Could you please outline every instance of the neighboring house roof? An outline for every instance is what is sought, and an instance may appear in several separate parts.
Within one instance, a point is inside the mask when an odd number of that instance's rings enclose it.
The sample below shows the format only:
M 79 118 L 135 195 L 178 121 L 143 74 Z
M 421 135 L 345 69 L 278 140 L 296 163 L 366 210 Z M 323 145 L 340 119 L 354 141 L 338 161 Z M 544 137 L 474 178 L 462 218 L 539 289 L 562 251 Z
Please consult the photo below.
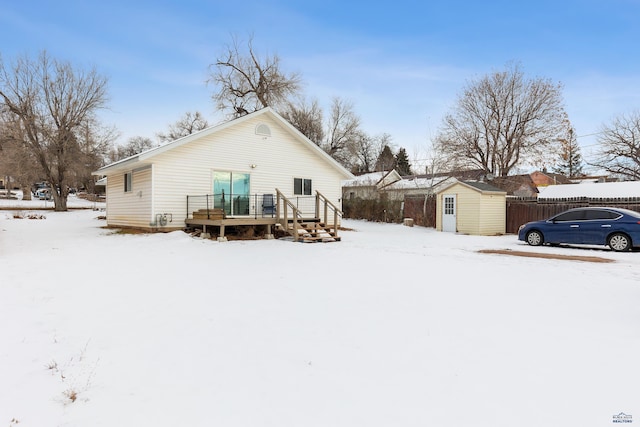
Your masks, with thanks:
M 529 174 L 523 175 L 516 175 L 496 177 L 490 181 L 492 185 L 502 190 L 507 192 L 508 195 L 519 197 L 536 197 L 539 191 Z
M 608 176 L 603 175 L 599 176 L 595 176 L 575 177 L 570 179 L 574 183 L 594 183 L 615 182 L 619 182 L 620 180 L 616 178 L 612 178 Z
M 373 172 L 360 175 L 352 179 L 344 181 L 342 182 L 343 187 L 375 187 L 380 190 L 401 180 L 402 178 L 394 168 L 393 170 L 389 171 Z
M 481 169 L 475 169 L 473 170 L 456 170 L 445 172 L 440 172 L 432 174 L 427 174 L 413 175 L 403 176 L 403 179 L 422 178 L 447 177 L 454 177 L 460 181 L 473 180 L 481 180 L 486 178 L 487 174 L 488 173 Z
M 537 171 L 530 174 L 533 180 L 537 186 L 543 186 L 561 184 L 568 184 L 572 182 L 569 178 L 562 174 L 554 173 L 543 171 Z
M 342 174 L 346 178 L 351 178 L 354 176 L 350 172 L 339 163 L 320 148 L 270 107 L 262 109 L 233 120 L 228 121 L 178 139 L 158 147 L 153 148 L 103 167 L 98 170 L 93 172 L 93 175 L 107 175 L 110 173 L 126 171 L 136 168 L 137 165 L 145 164 L 154 157 L 165 152 L 182 146 L 196 140 L 222 131 L 236 125 L 263 115 L 271 118 L 280 124 L 296 139 L 301 143 L 306 145 L 321 158 Z
M 456 179 L 451 177 L 445 176 L 440 176 L 438 177 L 426 178 L 410 177 L 406 177 L 399 181 L 393 183 L 386 188 L 388 190 L 396 190 L 400 191 L 411 190 L 428 190 L 433 189 L 437 187 L 443 183 L 449 180 Z
M 585 183 L 577 185 L 551 185 L 542 190 L 538 197 L 540 199 L 573 198 L 585 197 L 592 198 L 640 198 L 640 181 L 628 181 L 624 182 Z

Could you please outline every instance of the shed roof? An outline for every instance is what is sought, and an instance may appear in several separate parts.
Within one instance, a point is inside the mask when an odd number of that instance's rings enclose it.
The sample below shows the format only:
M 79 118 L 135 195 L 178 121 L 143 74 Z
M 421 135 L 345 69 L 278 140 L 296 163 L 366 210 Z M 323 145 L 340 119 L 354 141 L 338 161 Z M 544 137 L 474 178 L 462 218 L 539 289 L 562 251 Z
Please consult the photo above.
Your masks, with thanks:
M 443 192 L 455 185 L 460 184 L 479 192 L 484 193 L 493 193 L 502 194 L 506 195 L 506 192 L 500 189 L 485 182 L 477 181 L 460 181 L 456 179 L 447 185 L 439 189 L 438 192 L 439 193 Z

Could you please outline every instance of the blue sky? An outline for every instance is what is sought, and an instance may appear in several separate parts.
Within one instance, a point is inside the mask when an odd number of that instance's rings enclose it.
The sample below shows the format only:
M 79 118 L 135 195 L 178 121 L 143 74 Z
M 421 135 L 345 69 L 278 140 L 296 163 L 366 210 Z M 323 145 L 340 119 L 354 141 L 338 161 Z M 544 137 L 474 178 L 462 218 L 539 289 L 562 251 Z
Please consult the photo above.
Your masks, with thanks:
M 122 143 L 132 136 L 154 137 L 189 111 L 201 111 L 213 125 L 223 119 L 211 99 L 212 89 L 205 84 L 210 66 L 234 34 L 244 41 L 253 33 L 255 49 L 260 53 L 279 54 L 284 70 L 301 73 L 304 93 L 327 107 L 335 95 L 352 102 L 366 132 L 370 134 L 390 133 L 397 147 L 405 147 L 411 157 L 422 158 L 445 113 L 451 109 L 463 87 L 471 80 L 504 68 L 509 61 L 518 61 L 528 77 L 544 77 L 563 84 L 566 107 L 587 158 L 596 141 L 592 135 L 615 116 L 640 108 L 640 0 L 488 1 L 482 2 L 455 0 L 374 2 L 325 0 L 321 2 L 285 1 L 114 1 L 106 2 L 33 0 L 26 2 L 5 2 L 0 13 L 0 53 L 6 62 L 21 54 L 36 55 L 45 48 L 52 56 L 85 68 L 93 66 L 109 78 L 110 109 L 102 114 L 103 120 L 119 128 Z

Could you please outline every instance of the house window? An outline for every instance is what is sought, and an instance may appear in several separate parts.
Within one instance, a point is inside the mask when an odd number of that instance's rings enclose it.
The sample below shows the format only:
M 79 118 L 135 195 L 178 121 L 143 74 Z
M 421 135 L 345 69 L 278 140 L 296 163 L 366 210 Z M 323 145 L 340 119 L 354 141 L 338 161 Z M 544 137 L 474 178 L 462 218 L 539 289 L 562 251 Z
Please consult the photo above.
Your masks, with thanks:
M 213 187 L 214 197 L 213 204 L 214 208 L 222 208 L 227 215 L 248 215 L 250 207 L 250 174 L 241 172 L 213 171 Z
M 124 192 L 131 192 L 132 190 L 132 172 L 127 172 L 129 173 L 125 173 L 124 178 Z
M 294 178 L 294 195 L 312 195 L 312 179 Z

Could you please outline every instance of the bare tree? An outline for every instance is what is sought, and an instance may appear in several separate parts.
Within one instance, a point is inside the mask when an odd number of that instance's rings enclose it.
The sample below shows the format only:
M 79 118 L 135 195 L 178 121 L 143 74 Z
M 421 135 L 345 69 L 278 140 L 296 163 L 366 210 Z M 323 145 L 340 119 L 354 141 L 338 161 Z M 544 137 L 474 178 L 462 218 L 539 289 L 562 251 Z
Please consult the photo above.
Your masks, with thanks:
M 74 70 L 70 63 L 54 60 L 43 51 L 35 61 L 25 57 L 17 59 L 10 67 L 0 60 L 0 106 L 5 109 L 10 118 L 10 123 L 20 128 L 11 134 L 20 140 L 34 157 L 43 175 L 51 185 L 56 211 L 67 211 L 68 182 L 72 165 L 78 152 L 79 140 L 78 132 L 93 118 L 97 110 L 104 107 L 107 99 L 107 80 L 98 74 L 96 70 Z
M 351 146 L 354 165 L 352 167 L 352 172 L 371 172 L 374 170 L 376 162 L 385 146 L 391 145 L 391 137 L 389 134 L 385 133 L 375 136 L 370 136 L 361 131 L 359 136 Z
M 269 106 L 276 108 L 285 103 L 288 98 L 297 94 L 300 88 L 300 78 L 297 73 L 285 74 L 280 67 L 280 58 L 276 55 L 266 55 L 260 58 L 253 48 L 253 37 L 249 37 L 245 51 L 237 39 L 233 37 L 232 44 L 227 46 L 225 50 L 210 67 L 210 75 L 208 82 L 217 86 L 217 90 L 212 96 L 219 110 L 228 111 L 235 118 Z
M 69 185 L 86 188 L 89 191 L 94 192 L 94 178 L 91 173 L 103 166 L 109 159 L 109 154 L 112 149 L 114 141 L 118 138 L 119 132 L 113 127 L 104 126 L 92 117 L 82 123 L 76 132 L 77 138 L 77 146 L 73 147 L 75 151 L 74 157 L 75 161 L 70 164 L 70 170 Z
M 36 161 L 32 154 L 28 151 L 22 142 L 21 129 L 19 125 L 9 114 L 5 113 L 0 121 L 0 170 L 5 174 L 7 190 L 18 186 L 22 190 L 23 194 L 23 200 L 31 200 L 31 187 L 33 183 L 40 179 Z
M 626 178 L 634 180 L 640 180 L 640 112 L 636 111 L 631 113 L 622 115 L 613 119 L 611 123 L 602 127 L 602 130 L 598 137 L 599 148 L 595 156 L 595 160 L 590 164 L 608 172 Z
M 326 140 L 322 148 L 332 157 L 348 168 L 352 167 L 353 159 L 351 155 L 353 151 L 353 145 L 357 143 L 360 139 L 361 134 L 360 127 L 360 119 L 353 110 L 353 104 L 336 97 L 332 100 L 331 110 L 326 135 Z
M 319 146 L 324 139 L 324 125 L 323 112 L 316 99 L 308 103 L 305 99 L 300 99 L 297 103 L 291 102 L 287 102 L 286 108 L 279 114 L 308 138 Z
M 438 149 L 447 155 L 451 166 L 482 168 L 488 173 L 505 176 L 522 163 L 532 161 L 547 153 L 546 147 L 555 142 L 561 131 L 561 123 L 566 114 L 563 107 L 560 85 L 543 78 L 527 79 L 517 63 L 505 71 L 493 73 L 469 84 L 459 98 L 453 112 L 446 115 L 442 129 L 437 138 Z
M 139 136 L 128 138 L 127 144 L 112 147 L 108 154 L 108 161 L 112 163 L 135 155 L 157 146 L 150 138 Z
M 210 126 L 207 120 L 202 115 L 199 111 L 194 112 L 196 113 L 188 112 L 174 124 L 170 125 L 167 133 L 157 133 L 156 135 L 159 141 L 162 143 L 170 142 L 175 140 L 205 129 Z

